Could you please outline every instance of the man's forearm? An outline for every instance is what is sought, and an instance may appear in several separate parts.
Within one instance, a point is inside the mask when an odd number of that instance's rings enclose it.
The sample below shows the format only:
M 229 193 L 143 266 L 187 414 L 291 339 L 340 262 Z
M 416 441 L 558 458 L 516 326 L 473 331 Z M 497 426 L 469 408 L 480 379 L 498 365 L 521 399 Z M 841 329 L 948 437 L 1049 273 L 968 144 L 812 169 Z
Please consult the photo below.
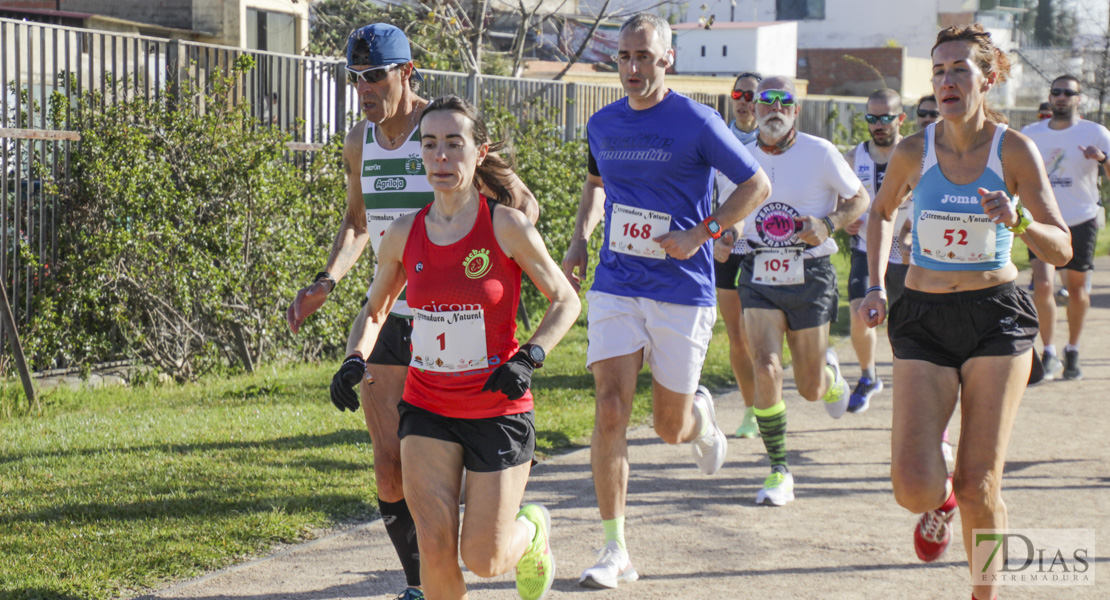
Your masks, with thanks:
M 334 240 L 325 269 L 329 273 L 339 282 L 353 267 L 362 253 L 369 238 L 368 231 L 359 231 L 349 223 L 349 219 L 345 217 L 343 222 Z

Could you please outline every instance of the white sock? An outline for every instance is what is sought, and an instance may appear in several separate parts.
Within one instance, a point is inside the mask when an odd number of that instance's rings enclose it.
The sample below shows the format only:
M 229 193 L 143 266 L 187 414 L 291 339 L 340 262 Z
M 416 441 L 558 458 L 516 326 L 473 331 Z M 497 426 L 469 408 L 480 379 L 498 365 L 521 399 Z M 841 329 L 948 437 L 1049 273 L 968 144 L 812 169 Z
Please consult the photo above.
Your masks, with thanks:
M 1065 345 L 1065 352 L 1072 351 L 1078 351 L 1079 347 L 1077 345 L 1073 345 L 1069 343 L 1069 344 Z
M 695 421 L 695 429 L 699 432 L 698 437 L 704 436 L 708 433 L 710 420 L 704 407 L 695 401 L 693 405 L 692 410 Z
M 1044 346 L 1044 354 L 1049 355 L 1056 356 L 1056 348 L 1054 344 L 1048 344 Z
M 523 523 L 526 527 L 528 534 L 528 540 L 530 541 L 534 539 L 538 530 L 536 525 L 530 520 L 524 517 L 518 517 L 516 521 Z

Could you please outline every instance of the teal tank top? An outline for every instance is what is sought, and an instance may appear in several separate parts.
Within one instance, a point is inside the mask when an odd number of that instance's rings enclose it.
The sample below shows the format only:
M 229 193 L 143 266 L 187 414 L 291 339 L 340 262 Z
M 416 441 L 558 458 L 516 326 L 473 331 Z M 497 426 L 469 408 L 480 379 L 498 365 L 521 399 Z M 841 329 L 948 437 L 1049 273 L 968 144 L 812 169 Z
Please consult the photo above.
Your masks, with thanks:
M 914 204 L 911 264 L 938 271 L 987 271 L 1000 269 L 1009 263 L 1013 234 L 1006 226 L 992 222 L 983 211 L 977 189 L 981 187 L 991 191 L 1003 191 L 1012 198 L 1004 182 L 1001 149 L 1007 126 L 1002 124 L 996 126 L 987 164 L 982 174 L 973 182 L 963 185 L 953 184 L 941 171 L 935 149 L 936 124 L 930 124 L 925 131 L 925 141 L 920 181 L 913 192 Z

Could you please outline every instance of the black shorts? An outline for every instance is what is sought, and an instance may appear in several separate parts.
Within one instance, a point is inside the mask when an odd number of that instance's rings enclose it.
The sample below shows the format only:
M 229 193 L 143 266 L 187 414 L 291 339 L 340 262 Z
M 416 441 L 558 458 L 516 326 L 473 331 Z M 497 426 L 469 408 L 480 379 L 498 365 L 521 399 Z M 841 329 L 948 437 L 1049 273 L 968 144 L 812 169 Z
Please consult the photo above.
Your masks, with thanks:
M 535 450 L 536 433 L 534 423 L 534 411 L 504 416 L 479 419 L 465 419 L 445 417 L 402 401 L 398 405 L 400 420 L 398 431 L 399 439 L 412 435 L 430 438 L 462 445 L 464 466 L 470 472 L 493 472 L 502 471 L 532 461 Z
M 366 362 L 370 364 L 393 366 L 409 366 L 411 362 L 411 345 L 412 319 L 391 314 L 387 318 L 380 331 L 375 345 Z
M 945 367 L 960 368 L 968 359 L 979 356 L 1018 356 L 1031 349 L 1038 332 L 1038 323 L 1036 310 L 1028 294 L 1013 283 L 973 291 L 948 293 L 927 293 L 907 288 L 899 300 L 890 307 L 888 330 L 891 346 L 895 357 L 905 360 L 921 360 Z
M 736 290 L 741 262 L 743 255 L 737 254 L 730 254 L 728 258 L 724 263 L 713 260 L 714 266 L 716 286 L 717 289 Z
M 1072 259 L 1065 265 L 1058 268 L 1072 270 L 1080 272 L 1092 271 L 1098 232 L 1097 219 L 1092 219 L 1069 228 L 1071 232 L 1071 242 L 1073 253 Z M 1040 260 L 1030 249 L 1028 253 L 1031 261 L 1035 259 Z
M 739 281 L 739 295 L 744 309 L 764 308 L 782 311 L 786 316 L 788 328 L 792 331 L 803 330 L 836 321 L 839 299 L 836 274 L 829 257 L 805 258 L 803 266 L 805 280 L 803 284 L 774 286 L 758 284 L 751 281 L 755 259 L 755 253 L 743 255 Z
M 869 285 L 869 270 L 866 253 L 858 250 L 852 250 L 851 254 L 848 287 L 848 294 L 849 302 L 864 298 Z M 888 263 L 884 281 L 888 299 L 891 304 L 901 296 L 905 288 L 905 280 L 909 265 L 898 263 Z

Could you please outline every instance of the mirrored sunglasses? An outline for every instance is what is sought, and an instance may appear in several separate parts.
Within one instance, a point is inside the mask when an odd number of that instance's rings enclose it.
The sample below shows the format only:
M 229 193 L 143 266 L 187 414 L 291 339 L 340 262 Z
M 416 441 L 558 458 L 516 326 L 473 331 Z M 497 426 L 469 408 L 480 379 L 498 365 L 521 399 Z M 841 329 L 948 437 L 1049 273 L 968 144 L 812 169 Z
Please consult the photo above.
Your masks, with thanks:
M 398 64 L 383 65 L 385 66 L 374 67 L 364 70 L 358 71 L 346 66 L 347 74 L 347 79 L 350 84 L 355 85 L 361 80 L 367 83 L 376 83 L 382 81 L 387 76 L 389 71 L 398 66 Z
M 765 90 L 757 95 L 756 102 L 760 104 L 773 105 L 777 100 L 782 107 L 795 106 L 795 99 L 794 95 L 787 91 L 783 90 Z
M 1069 97 L 1079 96 L 1080 92 L 1075 90 L 1068 89 L 1052 88 L 1051 91 L 1051 95 L 1055 97 L 1062 95 Z
M 747 102 L 751 102 L 754 98 L 755 92 L 750 90 L 746 91 L 740 90 L 733 90 L 731 93 L 732 98 L 735 100 L 743 100 Z
M 865 114 L 864 118 L 867 123 L 872 125 L 878 123 L 885 125 L 889 124 L 897 119 L 898 115 L 886 114 L 888 115 L 881 115 Z
M 940 116 L 938 110 L 917 110 L 917 118 L 937 118 Z

